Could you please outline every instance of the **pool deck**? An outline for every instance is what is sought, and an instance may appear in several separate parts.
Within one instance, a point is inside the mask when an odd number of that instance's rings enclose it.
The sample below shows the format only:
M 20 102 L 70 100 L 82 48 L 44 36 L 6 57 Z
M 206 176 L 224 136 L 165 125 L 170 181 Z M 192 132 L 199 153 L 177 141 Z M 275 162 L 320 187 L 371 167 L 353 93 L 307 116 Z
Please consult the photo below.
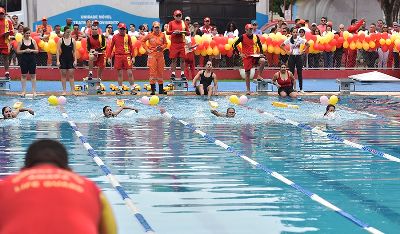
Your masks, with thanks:
M 136 95 L 132 95 L 126 92 L 122 95 L 116 95 L 115 92 L 106 92 L 102 94 L 94 95 L 89 95 L 85 92 L 78 92 L 78 90 L 74 96 L 89 96 L 93 97 L 96 96 L 100 97 L 105 96 L 121 96 L 125 97 L 132 96 L 130 97 L 141 96 L 151 96 L 149 91 L 144 92 L 140 92 Z M 391 96 L 395 97 L 400 98 L 400 91 L 398 92 L 351 92 L 350 96 Z M 347 96 L 345 95 L 341 95 L 340 92 L 306 92 L 304 93 L 299 93 L 299 96 L 313 96 L 330 95 Z M 167 95 L 161 95 L 155 94 L 161 96 L 198 96 L 192 91 L 188 92 L 179 92 L 179 94 L 175 94 L 169 91 Z M 245 95 L 246 92 L 228 91 L 221 91 L 223 92 L 218 92 L 219 96 L 241 95 Z M 252 92 L 250 96 L 278 96 L 277 91 L 265 93 L 260 94 L 256 92 Z M 62 95 L 62 92 L 38 92 L 37 97 L 54 95 L 58 96 Z M 15 97 L 20 96 L 20 92 L 5 92 L 7 93 L 0 94 L 0 96 L 13 96 Z M 33 97 L 27 93 L 26 98 Z M 70 93 L 64 96 L 72 96 Z

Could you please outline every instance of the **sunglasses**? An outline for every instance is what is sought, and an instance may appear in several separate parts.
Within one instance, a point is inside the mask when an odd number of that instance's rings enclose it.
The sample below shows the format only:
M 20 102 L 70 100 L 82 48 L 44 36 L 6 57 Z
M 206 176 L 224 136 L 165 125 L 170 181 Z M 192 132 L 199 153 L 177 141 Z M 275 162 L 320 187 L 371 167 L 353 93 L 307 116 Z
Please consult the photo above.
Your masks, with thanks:
M 182 15 L 181 14 L 177 14 L 177 15 L 174 16 L 176 17 L 181 17 Z
M 210 20 L 204 20 L 204 22 L 210 22 Z
M 119 30 L 126 30 L 126 28 L 119 28 Z
M 326 22 L 326 20 L 321 20 L 321 22 Z
M 185 21 L 190 21 L 190 19 L 185 19 Z

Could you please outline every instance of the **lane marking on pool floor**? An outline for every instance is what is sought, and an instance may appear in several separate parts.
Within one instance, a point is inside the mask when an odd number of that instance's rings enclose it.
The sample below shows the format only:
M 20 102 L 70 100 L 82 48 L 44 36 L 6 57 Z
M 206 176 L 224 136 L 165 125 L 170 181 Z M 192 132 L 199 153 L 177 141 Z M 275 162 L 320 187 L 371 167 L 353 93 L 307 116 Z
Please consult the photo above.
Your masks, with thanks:
M 342 105 L 339 106 L 339 107 L 348 111 L 351 112 L 364 115 L 366 116 L 375 118 L 384 120 L 390 122 L 398 124 L 400 124 L 400 121 L 394 120 L 384 116 L 370 113 L 368 112 L 356 110 Z
M 246 161 L 255 167 L 263 171 L 269 175 L 284 183 L 288 185 L 307 196 L 312 200 L 334 211 L 343 217 L 349 220 L 358 226 L 371 233 L 378 234 L 384 233 L 379 230 L 375 228 L 370 226 L 349 213 L 346 212 L 323 198 L 316 194 L 311 192 L 290 180 L 277 172 L 270 169 L 234 149 L 234 148 L 230 146 L 208 134 L 198 129 L 192 124 L 178 118 L 165 111 L 162 115 L 172 120 L 180 123 L 193 132 L 200 135 L 210 143 L 214 143 L 214 144 L 223 148 L 229 152 L 234 154 L 238 157 Z
M 259 114 L 263 114 L 277 119 L 285 123 L 287 123 L 297 127 L 303 130 L 311 131 L 311 132 L 315 133 L 320 136 L 326 137 L 331 140 L 339 142 L 352 147 L 355 148 L 368 152 L 376 156 L 381 157 L 394 162 L 400 162 L 400 158 L 397 157 L 372 148 L 368 146 L 356 143 L 345 139 L 338 136 L 334 134 L 325 132 L 321 130 L 317 127 L 311 127 L 310 125 L 304 124 L 276 115 L 257 108 L 254 108 L 246 106 L 241 106 L 244 108 L 250 110 L 254 110 L 258 112 Z
M 69 118 L 68 114 L 64 111 L 62 111 L 62 115 L 66 120 L 81 142 L 86 149 L 93 160 L 100 168 L 104 173 L 109 180 L 112 185 L 121 196 L 123 200 L 128 207 L 130 209 L 134 212 L 134 216 L 135 216 L 137 220 L 144 229 L 146 233 L 155 233 L 154 231 L 141 213 L 140 213 L 138 208 L 134 205 L 133 201 L 126 192 L 117 179 L 111 172 L 111 171 L 104 163 L 101 159 L 96 152 L 87 141 L 86 137 L 80 132 L 76 124 L 71 120 Z

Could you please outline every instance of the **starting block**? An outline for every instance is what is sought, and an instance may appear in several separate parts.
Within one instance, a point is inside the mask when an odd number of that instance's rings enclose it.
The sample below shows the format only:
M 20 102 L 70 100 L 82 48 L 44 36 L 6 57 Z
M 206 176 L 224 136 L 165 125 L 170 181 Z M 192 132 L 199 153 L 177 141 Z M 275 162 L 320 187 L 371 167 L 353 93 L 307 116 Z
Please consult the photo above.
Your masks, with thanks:
M 173 94 L 178 93 L 182 94 L 183 92 L 187 92 L 188 90 L 188 84 L 187 80 L 173 80 L 171 81 L 173 85 Z
M 4 93 L 8 91 L 10 91 L 10 79 L 5 77 L 0 77 L 0 93 Z
M 262 79 L 264 80 L 259 80 L 255 81 L 256 85 L 256 92 L 261 93 L 269 94 L 268 93 L 268 92 L 272 92 L 274 91 L 273 88 L 274 87 L 273 83 L 271 79 Z
M 101 78 L 96 78 L 88 79 L 87 77 L 83 79 L 86 84 L 85 87 L 87 87 L 87 89 L 88 95 L 96 95 L 100 87 Z
M 339 85 L 339 90 L 341 95 L 349 95 L 351 91 L 355 91 L 355 81 L 352 79 L 336 79 L 336 83 L 340 84 Z

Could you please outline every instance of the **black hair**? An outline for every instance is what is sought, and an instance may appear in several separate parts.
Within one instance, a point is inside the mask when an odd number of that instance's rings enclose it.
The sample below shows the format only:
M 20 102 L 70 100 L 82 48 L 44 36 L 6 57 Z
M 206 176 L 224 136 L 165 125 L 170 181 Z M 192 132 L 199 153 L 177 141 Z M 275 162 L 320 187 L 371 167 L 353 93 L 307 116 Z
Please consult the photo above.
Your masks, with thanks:
M 105 114 L 106 108 L 110 107 L 111 108 L 110 106 L 104 106 L 103 109 L 103 114 Z
M 145 26 L 144 25 L 140 25 L 139 28 L 139 30 L 144 30 L 145 28 Z
M 25 156 L 24 168 L 30 168 L 43 163 L 48 163 L 53 164 L 62 169 L 70 170 L 68 163 L 68 155 L 66 150 L 64 146 L 59 142 L 54 140 L 46 139 L 36 141 L 30 145 Z
M 300 30 L 299 28 L 299 33 L 301 33 L 301 32 L 305 33 L 305 31 L 302 27 Z
M 321 19 L 325 19 L 327 22 L 328 18 L 326 16 L 322 16 Z
M 293 44 L 294 44 L 294 40 L 292 35 L 290 38 L 290 43 Z M 290 30 L 291 34 L 294 30 L 298 30 L 297 29 L 296 27 L 292 27 Z
M 227 112 L 226 110 L 227 114 L 229 110 L 234 110 L 232 111 L 236 112 L 235 109 L 236 108 L 231 107 L 227 108 Z
M 10 107 L 6 106 L 2 108 L 2 114 L 4 117 L 5 110 Z
M 351 25 L 357 22 L 357 19 L 352 19 L 351 21 Z
M 30 31 L 32 30 L 28 27 L 24 27 L 23 30 L 24 35 L 26 32 Z
M 57 24 L 57 25 L 54 26 L 54 28 L 58 27 L 62 27 L 61 26 Z
M 227 32 L 231 32 L 230 25 L 234 25 L 233 26 L 232 32 L 233 32 L 237 29 L 236 24 L 232 21 L 228 23 L 226 29 Z
M 298 18 L 295 19 L 295 23 L 296 25 L 299 20 L 300 22 L 300 19 Z
M 73 24 L 73 27 L 78 26 L 79 28 L 79 24 Z
M 69 26 L 65 26 L 64 28 L 64 32 L 69 29 L 71 28 Z
M 272 27 L 270 31 L 270 33 L 275 33 L 276 31 L 276 27 Z
M 136 25 L 132 23 L 131 25 L 130 23 L 130 28 L 132 26 L 136 28 Z
M 328 113 L 328 109 L 329 111 L 330 107 L 334 107 L 334 109 L 336 109 L 335 105 L 330 104 L 328 105 L 327 105 L 325 114 L 324 115 L 325 117 Z

